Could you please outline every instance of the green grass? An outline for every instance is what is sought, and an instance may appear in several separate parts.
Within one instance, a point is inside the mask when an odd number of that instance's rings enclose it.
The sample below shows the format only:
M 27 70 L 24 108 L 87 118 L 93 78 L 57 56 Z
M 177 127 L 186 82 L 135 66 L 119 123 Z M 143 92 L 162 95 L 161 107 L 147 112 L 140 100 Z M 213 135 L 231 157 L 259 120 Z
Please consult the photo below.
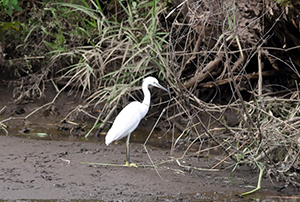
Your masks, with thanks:
M 135 97 L 136 91 L 143 78 L 150 75 L 154 75 L 158 76 L 163 80 L 166 76 L 165 60 L 161 55 L 168 43 L 166 39 L 167 33 L 160 29 L 159 15 L 163 11 L 161 7 L 157 7 L 158 1 L 116 1 L 116 10 L 104 13 L 99 1 L 81 1 L 81 4 L 67 3 L 56 3 L 52 5 L 57 9 L 55 10 L 51 7 L 50 11 L 54 17 L 54 23 L 57 28 L 57 34 L 52 37 L 56 40 L 52 42 L 46 42 L 47 47 L 53 49 L 52 53 L 52 62 L 55 63 L 63 58 L 76 61 L 75 63 L 63 68 L 58 72 L 60 75 L 60 81 L 63 81 L 84 98 L 89 105 L 97 105 L 105 103 L 101 113 L 99 117 L 104 117 L 111 108 L 111 104 L 118 105 L 122 99 L 125 99 L 129 96 Z M 69 36 L 63 28 L 61 20 L 57 16 L 63 15 L 63 19 L 70 19 L 66 16 L 72 16 L 75 14 L 83 16 L 80 25 L 84 25 L 81 29 L 84 36 L 89 37 L 88 44 L 70 47 L 65 42 L 67 36 Z
M 80 1 L 43 1 L 38 4 L 33 2 L 32 7 L 25 15 L 31 17 L 16 18 L 13 14 L 18 10 L 13 8 L 11 12 L 2 6 L 1 15 L 5 15 L 9 20 L 0 23 L 1 42 L 15 51 L 6 51 L 5 68 L 13 71 L 14 76 L 18 78 L 14 92 L 15 102 L 23 99 L 43 98 L 46 81 L 51 81 L 59 93 L 68 89 L 70 94 L 82 98 L 82 105 L 77 108 L 84 111 L 101 105 L 101 111 L 93 126 L 103 126 L 104 121 L 114 106 L 124 107 L 129 100 L 138 100 L 142 97 L 140 85 L 144 77 L 152 75 L 167 83 L 172 97 L 168 100 L 165 119 L 170 131 L 179 130 L 183 133 L 172 139 L 172 149 L 182 146 L 181 142 L 188 141 L 184 155 L 188 154 L 193 146 L 200 142 L 198 154 L 209 149 L 203 149 L 202 145 L 210 146 L 210 140 L 228 155 L 214 166 L 218 167 L 229 159 L 234 167 L 233 172 L 243 163 L 260 168 L 259 180 L 263 172 L 278 174 L 282 163 L 287 166 L 287 179 L 294 168 L 298 169 L 299 143 L 297 137 L 299 126 L 299 97 L 276 99 L 264 95 L 256 96 L 256 80 L 251 78 L 250 72 L 258 73 L 256 69 L 258 48 L 263 50 L 267 38 L 254 38 L 264 35 L 259 32 L 259 20 L 253 19 L 249 25 L 243 25 L 239 20 L 244 18 L 239 2 L 234 0 L 222 4 L 209 7 L 201 1 L 195 1 L 194 9 L 185 10 L 184 4 L 165 20 L 165 3 L 157 0 L 149 1 L 114 1 L 82 0 Z M 229 125 L 226 120 L 227 109 L 236 111 L 239 121 L 236 125 Z M 270 58 L 264 57 L 266 68 L 273 69 Z M 245 100 L 240 92 L 252 94 L 250 100 Z M 221 58 L 212 69 L 207 67 L 217 58 Z M 186 84 L 190 79 L 194 81 L 188 88 Z M 220 9 L 215 13 L 206 11 L 211 9 Z M 214 87 L 206 87 L 201 84 L 212 84 Z M 237 76 L 246 76 L 239 81 Z M 78 111 L 74 109 L 69 115 Z M 228 101 L 227 105 L 220 104 Z M 250 33 L 255 31 L 255 36 Z

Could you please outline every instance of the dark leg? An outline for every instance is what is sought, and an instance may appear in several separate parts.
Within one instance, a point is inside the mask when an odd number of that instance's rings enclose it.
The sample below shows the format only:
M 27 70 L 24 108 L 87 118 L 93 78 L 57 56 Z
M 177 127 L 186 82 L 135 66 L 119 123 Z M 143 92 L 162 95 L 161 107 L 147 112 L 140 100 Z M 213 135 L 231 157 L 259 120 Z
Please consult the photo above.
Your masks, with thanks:
M 132 167 L 139 167 L 135 164 L 130 162 L 130 151 L 129 144 L 130 138 L 130 134 L 129 134 L 126 141 L 126 162 L 125 166 Z
M 130 136 L 131 135 L 130 133 L 127 137 L 126 144 L 126 165 L 130 165 L 130 150 L 129 146 Z

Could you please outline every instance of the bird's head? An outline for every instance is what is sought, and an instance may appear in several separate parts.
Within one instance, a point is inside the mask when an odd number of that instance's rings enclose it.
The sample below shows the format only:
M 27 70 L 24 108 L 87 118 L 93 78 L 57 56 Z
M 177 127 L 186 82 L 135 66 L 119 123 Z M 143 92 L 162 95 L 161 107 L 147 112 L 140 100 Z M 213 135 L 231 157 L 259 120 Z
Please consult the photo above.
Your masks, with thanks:
M 151 77 L 146 77 L 143 81 L 143 86 L 144 84 L 148 86 L 150 85 L 164 90 L 167 92 L 169 91 L 161 85 L 159 83 L 157 79 L 153 77 L 149 76 Z

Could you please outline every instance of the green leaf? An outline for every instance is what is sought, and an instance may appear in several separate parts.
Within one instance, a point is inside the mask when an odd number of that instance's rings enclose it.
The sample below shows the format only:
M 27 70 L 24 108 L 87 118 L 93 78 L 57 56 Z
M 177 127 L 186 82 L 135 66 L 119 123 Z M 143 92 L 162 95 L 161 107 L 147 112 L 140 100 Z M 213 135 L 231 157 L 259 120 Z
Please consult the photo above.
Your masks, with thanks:
M 22 7 L 18 6 L 20 5 L 15 5 L 14 8 L 16 11 L 22 11 L 23 10 Z
M 8 8 L 7 12 L 11 17 L 12 13 L 12 9 L 10 8 Z
M 9 0 L 4 0 L 3 3 L 3 4 L 5 8 L 8 4 Z
M 10 4 L 13 5 L 17 5 L 18 4 L 18 0 L 10 0 Z

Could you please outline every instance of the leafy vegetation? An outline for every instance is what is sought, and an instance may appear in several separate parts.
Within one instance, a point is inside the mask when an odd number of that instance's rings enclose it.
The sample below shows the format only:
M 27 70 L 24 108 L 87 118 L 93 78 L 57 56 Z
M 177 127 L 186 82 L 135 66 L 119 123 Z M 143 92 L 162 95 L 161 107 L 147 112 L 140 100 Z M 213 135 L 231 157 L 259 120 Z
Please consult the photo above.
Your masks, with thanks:
M 18 0 L 1 0 L 0 3 L 1 11 L 8 14 L 10 16 L 12 16 L 13 11 L 21 11 L 22 9 L 18 4 Z
M 141 98 L 139 85 L 145 76 L 154 75 L 167 84 L 171 90 L 171 99 L 166 94 L 161 98 L 168 101 L 154 107 L 166 107 L 167 114 L 161 117 L 168 132 L 177 130 L 180 134 L 177 139 L 173 137 L 172 149 L 176 149 L 181 140 L 185 140 L 187 149 L 197 145 L 198 149 L 197 154 L 210 150 L 210 142 L 222 149 L 227 156 L 213 167 L 217 167 L 230 158 L 234 170 L 243 163 L 260 169 L 260 181 L 263 170 L 271 176 L 278 176 L 294 185 L 299 186 L 299 148 L 299 84 L 298 48 L 293 41 L 299 33 L 295 27 L 298 23 L 283 21 L 293 15 L 286 14 L 286 9 L 272 2 L 267 6 L 262 3 L 253 5 L 233 0 L 222 3 L 195 1 L 169 6 L 167 1 L 124 1 L 120 0 L 112 1 L 85 0 L 77 1 L 55 1 L 30 2 L 29 10 L 26 5 L 19 5 L 17 1 L 0 1 L 2 22 L 0 22 L 1 43 L 0 48 L 4 54 L 0 56 L 3 66 L 15 80 L 14 99 L 18 101 L 44 97 L 45 83 L 51 81 L 58 93 L 50 104 L 54 104 L 57 97 L 63 91 L 68 89 L 70 93 L 82 98 L 84 102 L 66 116 L 65 121 L 73 113 L 75 114 L 101 105 L 101 113 L 96 117 L 89 114 L 95 120 L 94 128 L 99 122 L 103 128 L 111 111 L 126 104 L 123 100 Z M 279 31 L 287 24 L 293 30 L 283 39 Z M 17 14 L 23 7 L 22 14 Z

